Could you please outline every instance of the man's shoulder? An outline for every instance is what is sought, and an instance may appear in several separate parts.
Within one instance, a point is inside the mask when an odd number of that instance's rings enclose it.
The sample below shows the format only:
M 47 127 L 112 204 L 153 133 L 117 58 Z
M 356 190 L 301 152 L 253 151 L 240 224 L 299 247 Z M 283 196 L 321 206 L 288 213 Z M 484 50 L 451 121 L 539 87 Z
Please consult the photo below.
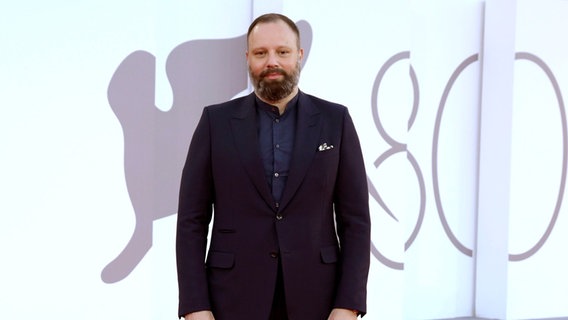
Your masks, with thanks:
M 238 97 L 233 99 L 218 103 L 209 105 L 205 108 L 212 109 L 216 109 L 229 108 L 235 105 L 237 105 L 248 102 L 251 98 L 251 94 L 246 94 L 248 95 Z
M 223 114 L 229 114 L 233 111 L 235 111 L 235 107 L 243 105 L 249 105 L 254 102 L 254 97 L 252 93 L 247 95 L 235 98 L 230 100 L 215 104 L 209 105 L 204 108 L 206 112 L 216 114 L 218 113 Z
M 334 112 L 338 112 L 343 113 L 348 109 L 345 105 L 335 102 L 330 101 L 307 93 L 301 92 L 300 100 L 304 103 L 309 103 L 321 110 L 325 111 Z

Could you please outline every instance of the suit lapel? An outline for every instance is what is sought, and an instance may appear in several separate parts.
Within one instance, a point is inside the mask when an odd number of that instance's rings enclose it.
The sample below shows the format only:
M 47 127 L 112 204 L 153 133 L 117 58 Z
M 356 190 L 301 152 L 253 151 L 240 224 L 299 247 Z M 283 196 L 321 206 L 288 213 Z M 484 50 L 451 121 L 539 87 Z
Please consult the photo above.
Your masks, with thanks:
M 289 175 L 283 194 L 280 209 L 284 209 L 296 192 L 305 176 L 315 154 L 320 136 L 321 129 L 320 114 L 317 108 L 306 95 L 300 92 L 299 97 L 297 115 L 297 126 L 295 136 L 294 148 L 291 160 Z
M 262 197 L 273 210 L 276 210 L 274 201 L 271 194 L 268 184 L 264 175 L 263 165 L 259 153 L 259 145 L 257 129 L 256 116 L 254 105 L 254 92 L 244 98 L 240 104 L 235 106 L 235 111 L 231 120 L 231 127 L 232 133 L 239 156 L 248 175 Z

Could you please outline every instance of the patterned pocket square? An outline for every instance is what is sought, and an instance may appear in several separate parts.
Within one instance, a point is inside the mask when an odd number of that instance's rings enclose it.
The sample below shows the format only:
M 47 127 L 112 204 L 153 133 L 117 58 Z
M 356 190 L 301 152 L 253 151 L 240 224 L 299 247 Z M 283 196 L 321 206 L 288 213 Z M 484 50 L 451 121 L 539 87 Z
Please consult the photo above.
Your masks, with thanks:
M 329 145 L 326 143 L 321 144 L 318 148 L 318 151 L 326 151 L 334 148 L 334 146 L 333 145 Z

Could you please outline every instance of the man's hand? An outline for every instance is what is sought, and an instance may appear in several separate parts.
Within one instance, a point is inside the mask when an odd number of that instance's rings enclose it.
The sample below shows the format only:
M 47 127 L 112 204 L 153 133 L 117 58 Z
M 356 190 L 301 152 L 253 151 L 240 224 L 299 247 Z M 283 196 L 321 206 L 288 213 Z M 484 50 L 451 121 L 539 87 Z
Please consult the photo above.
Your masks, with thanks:
M 215 320 L 213 315 L 211 311 L 207 310 L 205 311 L 199 311 L 187 314 L 184 317 L 185 320 Z
M 337 308 L 333 309 L 328 319 L 329 320 L 352 320 L 357 319 L 357 315 L 354 311 L 347 309 L 340 308 Z

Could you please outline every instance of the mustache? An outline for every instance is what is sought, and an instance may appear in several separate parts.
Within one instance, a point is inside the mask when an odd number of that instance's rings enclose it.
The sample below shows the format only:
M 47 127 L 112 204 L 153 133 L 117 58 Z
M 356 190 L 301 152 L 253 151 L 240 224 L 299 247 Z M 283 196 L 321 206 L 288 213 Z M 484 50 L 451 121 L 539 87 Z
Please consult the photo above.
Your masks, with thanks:
M 280 68 L 271 68 L 273 69 L 269 69 L 262 71 L 259 75 L 259 77 L 262 78 L 266 77 L 266 75 L 274 73 L 279 74 L 285 76 L 287 75 L 286 71 Z

